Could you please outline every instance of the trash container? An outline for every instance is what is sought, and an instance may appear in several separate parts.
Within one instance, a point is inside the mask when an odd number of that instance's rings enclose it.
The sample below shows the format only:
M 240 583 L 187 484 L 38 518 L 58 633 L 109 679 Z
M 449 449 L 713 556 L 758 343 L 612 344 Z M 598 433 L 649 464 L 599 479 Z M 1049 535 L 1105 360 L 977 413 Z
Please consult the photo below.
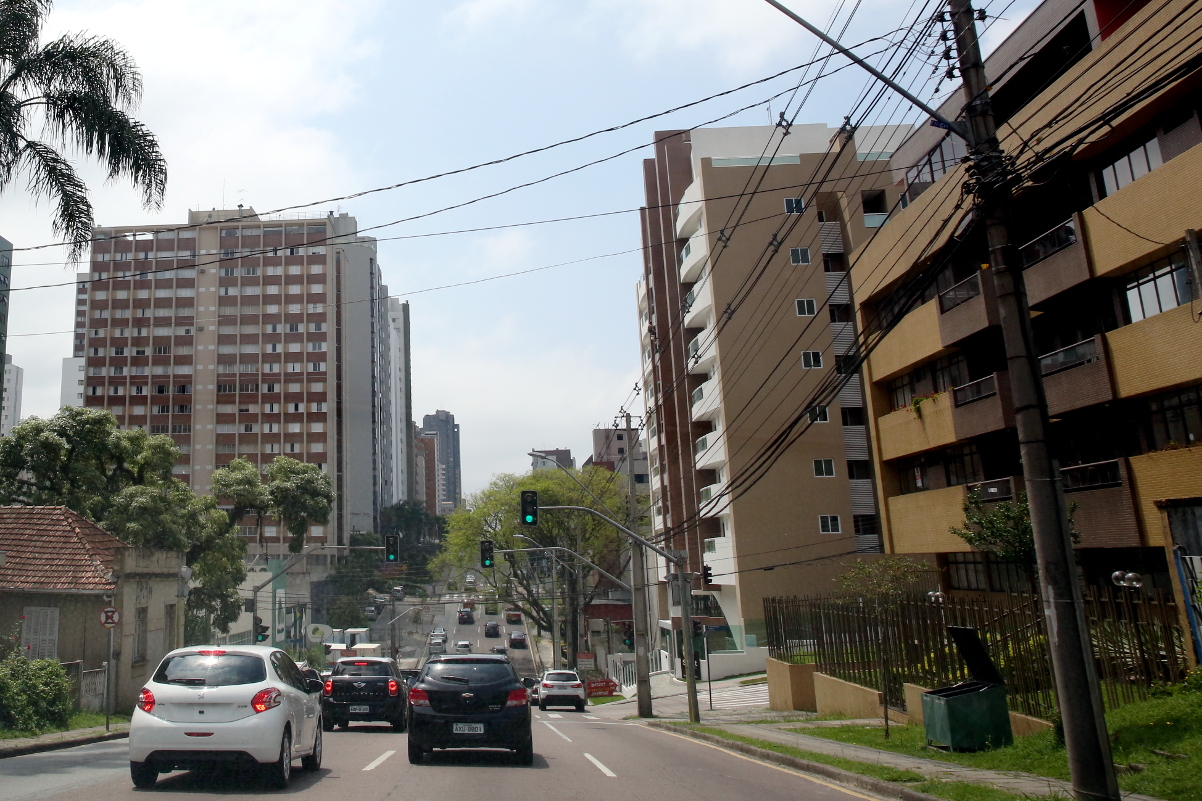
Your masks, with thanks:
M 922 699 L 925 733 L 928 744 L 943 746 L 955 751 L 979 750 L 1009 745 L 1013 742 L 1004 681 L 988 654 L 976 629 L 949 626 L 948 631 L 968 669 L 971 680 L 925 692 Z

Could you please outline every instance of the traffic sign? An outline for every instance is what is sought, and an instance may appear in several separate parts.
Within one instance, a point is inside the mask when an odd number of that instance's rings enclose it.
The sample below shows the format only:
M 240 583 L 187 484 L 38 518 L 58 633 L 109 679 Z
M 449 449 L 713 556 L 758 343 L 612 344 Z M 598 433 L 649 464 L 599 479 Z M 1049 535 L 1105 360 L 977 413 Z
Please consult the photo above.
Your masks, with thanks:
M 115 607 L 106 607 L 101 612 L 101 622 L 104 627 L 110 629 L 116 627 L 120 622 L 120 613 Z
M 332 627 L 322 624 L 311 624 L 308 628 L 308 640 L 312 643 L 320 643 L 331 637 L 333 633 Z

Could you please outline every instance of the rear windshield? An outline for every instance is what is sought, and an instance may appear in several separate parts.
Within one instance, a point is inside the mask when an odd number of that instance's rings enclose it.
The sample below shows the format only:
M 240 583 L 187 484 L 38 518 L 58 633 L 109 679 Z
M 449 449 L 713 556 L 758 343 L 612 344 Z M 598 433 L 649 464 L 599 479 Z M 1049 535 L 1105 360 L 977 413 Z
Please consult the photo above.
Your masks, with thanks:
M 490 684 L 513 679 L 514 674 L 509 664 L 493 660 L 441 660 L 427 666 L 425 678 L 439 683 L 460 686 Z
M 567 672 L 552 672 L 547 674 L 546 679 L 547 681 L 556 682 L 578 682 L 579 678 L 575 673 Z
M 160 665 L 152 680 L 158 683 L 171 683 L 192 686 L 226 686 L 258 683 L 266 680 L 264 660 L 260 656 L 232 654 L 211 655 L 197 654 L 184 654 L 166 658 Z
M 389 665 L 384 662 L 340 662 L 334 667 L 333 676 L 386 677 L 392 675 Z

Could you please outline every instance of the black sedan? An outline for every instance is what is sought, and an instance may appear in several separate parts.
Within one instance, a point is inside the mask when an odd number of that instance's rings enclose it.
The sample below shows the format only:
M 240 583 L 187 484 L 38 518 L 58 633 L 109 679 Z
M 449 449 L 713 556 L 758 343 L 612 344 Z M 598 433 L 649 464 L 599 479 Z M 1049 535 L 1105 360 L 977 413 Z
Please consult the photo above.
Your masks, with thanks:
M 533 763 L 532 722 L 527 682 L 520 680 L 506 656 L 473 654 L 430 657 L 408 694 L 408 748 L 410 763 L 421 764 L 425 754 L 436 748 L 504 748 L 514 752 L 520 764 L 529 765 Z

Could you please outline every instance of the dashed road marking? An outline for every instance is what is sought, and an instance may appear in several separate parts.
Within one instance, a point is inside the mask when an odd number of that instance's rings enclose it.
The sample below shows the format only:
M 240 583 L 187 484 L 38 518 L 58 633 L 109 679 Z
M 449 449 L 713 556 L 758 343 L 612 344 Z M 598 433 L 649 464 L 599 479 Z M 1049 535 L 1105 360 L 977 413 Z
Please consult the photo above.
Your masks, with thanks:
M 564 734 L 553 725 L 549 722 L 543 721 L 546 726 L 557 734 L 566 741 L 571 742 L 571 739 Z
M 591 762 L 607 777 L 616 777 L 616 774 L 607 767 L 595 757 L 588 753 L 584 753 L 584 756 Z
M 548 718 L 557 719 L 561 719 L 564 715 L 557 713 L 548 713 L 547 716 Z
M 385 752 L 362 769 L 364 771 L 370 771 L 377 767 L 394 754 L 395 754 L 395 750 L 390 750 Z
M 584 717 L 585 719 L 594 720 L 598 720 L 602 719 L 597 716 L 593 715 L 585 715 Z

